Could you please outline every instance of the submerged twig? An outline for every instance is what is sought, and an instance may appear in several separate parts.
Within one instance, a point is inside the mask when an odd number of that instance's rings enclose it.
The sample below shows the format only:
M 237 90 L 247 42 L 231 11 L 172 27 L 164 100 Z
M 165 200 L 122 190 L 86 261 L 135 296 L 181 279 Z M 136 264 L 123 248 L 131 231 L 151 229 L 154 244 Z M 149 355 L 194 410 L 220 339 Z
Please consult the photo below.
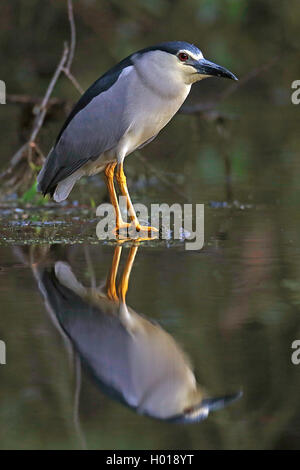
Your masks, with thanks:
M 70 27 L 71 33 L 70 46 L 69 44 L 70 49 L 68 59 L 66 65 L 66 70 L 70 70 L 73 60 L 75 52 L 76 42 L 76 31 L 74 18 L 73 5 L 72 0 L 67 0 L 68 8 L 68 16 Z
M 44 96 L 41 102 L 31 97 L 24 95 L 11 95 L 9 102 L 25 104 L 33 104 L 37 111 L 33 110 L 36 115 L 33 123 L 31 132 L 28 141 L 20 147 L 13 156 L 7 169 L 0 174 L 0 179 L 4 178 L 16 170 L 18 164 L 27 159 L 28 164 L 24 172 L 23 167 L 20 175 L 15 174 L 14 177 L 7 181 L 6 186 L 17 188 L 24 181 L 31 179 L 33 173 L 31 169 L 44 161 L 44 154 L 36 142 L 37 137 L 44 123 L 46 115 L 50 105 L 57 104 L 57 100 L 51 98 L 53 90 L 61 74 L 64 73 L 70 80 L 79 92 L 84 92 L 78 82 L 70 70 L 74 56 L 76 43 L 76 33 L 73 10 L 72 0 L 67 0 L 68 10 L 68 16 L 70 27 L 70 39 L 69 46 L 65 41 L 62 55 L 48 86 Z M 33 152 L 34 150 L 38 158 L 38 162 L 33 162 Z
M 176 193 L 185 200 L 188 200 L 187 196 L 175 186 L 174 182 L 169 181 L 159 170 L 155 167 L 142 155 L 140 151 L 135 151 L 135 154 L 144 165 L 149 168 L 162 183 L 166 186 L 170 187 Z
M 75 52 L 76 42 L 76 31 L 74 18 L 73 5 L 72 0 L 67 0 L 68 2 L 68 18 L 69 20 L 71 37 L 70 42 L 70 49 L 68 59 L 66 65 L 63 69 L 63 71 L 73 84 L 74 86 L 79 92 L 81 95 L 84 91 L 83 89 L 75 77 L 71 72 L 71 67 L 73 60 Z
M 69 50 L 67 44 L 65 43 L 62 55 L 52 78 L 49 84 L 43 99 L 39 107 L 39 110 L 36 117 L 34 121 L 33 128 L 30 135 L 29 140 L 24 144 L 21 147 L 13 156 L 11 160 L 10 165 L 7 170 L 3 172 L 0 176 L 1 178 L 5 176 L 9 175 L 16 166 L 24 157 L 27 152 L 27 157 L 30 162 L 32 159 L 32 151 L 36 146 L 35 141 L 38 134 L 44 122 L 47 110 L 47 105 L 52 92 L 55 85 L 62 71 L 64 65 L 67 59 Z M 41 156 L 42 152 L 38 151 L 39 156 Z
M 36 118 L 33 128 L 32 132 L 29 139 L 30 142 L 34 142 L 43 124 L 47 110 L 47 104 L 50 97 L 53 91 L 55 85 L 64 67 L 64 65 L 68 57 L 69 47 L 65 42 L 62 56 L 60 61 L 50 82 L 42 102 L 40 106 L 39 112 Z
M 34 96 L 22 94 L 10 94 L 6 95 L 6 102 L 7 104 L 28 105 L 39 105 L 41 102 L 42 98 Z M 58 105 L 59 106 L 64 106 L 68 103 L 64 100 L 56 97 L 53 97 L 48 99 L 47 108 Z

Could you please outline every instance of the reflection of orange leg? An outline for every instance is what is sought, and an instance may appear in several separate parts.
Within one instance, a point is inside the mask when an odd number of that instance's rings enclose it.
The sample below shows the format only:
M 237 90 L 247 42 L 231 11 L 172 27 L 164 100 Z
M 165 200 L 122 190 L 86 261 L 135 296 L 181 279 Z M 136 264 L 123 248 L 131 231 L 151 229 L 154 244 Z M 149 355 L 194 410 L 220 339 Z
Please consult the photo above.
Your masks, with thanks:
M 122 248 L 121 246 L 117 246 L 115 249 L 111 268 L 106 284 L 107 297 L 112 300 L 117 301 L 118 299 L 117 293 L 116 290 L 116 280 L 119 264 Z
M 138 248 L 138 246 L 132 246 L 130 250 L 126 263 L 121 279 L 118 290 L 118 294 L 121 302 L 125 303 L 126 294 L 128 289 L 128 285 L 131 272 L 134 261 Z
M 129 193 L 127 185 L 126 178 L 123 168 L 123 163 L 119 163 L 117 167 L 116 176 L 117 181 L 123 196 L 125 196 L 127 201 L 127 206 L 129 213 L 130 218 L 135 227 L 137 232 L 148 232 L 148 238 L 151 232 L 158 232 L 157 228 L 149 226 L 141 226 L 136 215 Z
M 118 203 L 117 197 L 114 186 L 114 172 L 116 165 L 115 161 L 114 163 L 109 163 L 105 168 L 104 172 L 107 186 L 111 202 L 114 208 L 116 217 L 116 232 L 123 228 L 127 228 L 131 225 L 124 222 L 123 222 L 120 210 Z

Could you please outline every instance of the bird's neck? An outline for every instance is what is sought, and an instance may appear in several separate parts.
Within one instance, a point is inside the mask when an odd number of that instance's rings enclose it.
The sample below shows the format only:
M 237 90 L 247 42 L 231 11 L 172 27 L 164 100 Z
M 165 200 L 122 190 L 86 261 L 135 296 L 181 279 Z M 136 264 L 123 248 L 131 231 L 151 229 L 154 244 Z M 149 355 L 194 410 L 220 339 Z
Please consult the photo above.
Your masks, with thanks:
M 170 99 L 179 99 L 183 103 L 190 91 L 191 84 L 187 84 L 182 80 L 182 76 L 176 74 L 172 68 L 168 69 L 168 67 L 162 67 L 161 62 L 161 57 L 155 53 L 159 51 L 153 51 L 153 55 L 151 62 L 145 57 L 141 56 L 134 60 L 134 67 L 139 77 L 143 84 L 155 93 L 163 98 Z

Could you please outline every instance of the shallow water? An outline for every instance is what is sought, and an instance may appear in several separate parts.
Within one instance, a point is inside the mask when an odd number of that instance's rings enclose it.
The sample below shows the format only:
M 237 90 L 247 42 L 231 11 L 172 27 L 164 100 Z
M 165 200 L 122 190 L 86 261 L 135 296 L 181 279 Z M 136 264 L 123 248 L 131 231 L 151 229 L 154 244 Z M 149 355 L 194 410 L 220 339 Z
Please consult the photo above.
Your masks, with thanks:
M 205 247 L 199 252 L 187 251 L 180 245 L 169 248 L 165 246 L 140 246 L 132 269 L 127 304 L 146 319 L 156 322 L 186 353 L 193 365 L 197 381 L 210 397 L 226 395 L 242 390 L 243 394 L 239 401 L 222 410 L 212 412 L 205 421 L 193 424 L 181 424 L 162 421 L 138 414 L 103 391 L 84 358 L 80 366 L 78 346 L 64 335 L 57 321 L 60 315 L 71 314 L 74 304 L 45 304 L 45 296 L 50 295 L 39 269 L 49 273 L 58 261 L 67 262 L 76 277 L 85 286 L 103 286 L 111 265 L 115 246 L 105 244 L 13 246 L 0 248 L 1 270 L 1 337 L 7 344 L 7 364 L 1 366 L 1 448 L 40 448 L 170 448 L 202 449 L 253 448 L 297 448 L 299 440 L 299 406 L 298 393 L 300 382 L 299 367 L 291 364 L 291 344 L 299 335 L 299 305 L 298 278 L 299 254 L 296 219 L 283 231 L 278 220 L 279 206 L 247 209 L 206 209 L 209 230 Z M 121 260 L 122 267 L 131 247 L 124 246 Z M 115 366 L 114 358 L 107 355 L 105 360 Z M 166 388 L 169 401 L 174 391 Z M 84 308 L 79 315 L 86 315 Z

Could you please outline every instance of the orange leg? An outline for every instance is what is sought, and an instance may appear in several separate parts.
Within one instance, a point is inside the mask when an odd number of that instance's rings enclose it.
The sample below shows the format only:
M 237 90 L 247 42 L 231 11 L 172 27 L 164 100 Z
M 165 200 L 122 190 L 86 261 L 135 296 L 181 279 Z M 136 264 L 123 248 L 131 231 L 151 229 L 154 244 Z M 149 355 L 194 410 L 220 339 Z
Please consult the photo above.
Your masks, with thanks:
M 114 173 L 116 165 L 115 161 L 114 163 L 109 163 L 105 168 L 104 172 L 107 186 L 111 202 L 114 208 L 116 217 L 116 228 L 115 230 L 118 234 L 120 229 L 127 229 L 130 225 L 130 224 L 123 222 L 122 217 L 118 203 L 118 201 L 114 185 Z
M 126 294 L 128 289 L 129 280 L 132 268 L 134 261 L 138 248 L 138 246 L 132 246 L 130 250 L 126 263 L 118 289 L 119 298 L 122 303 L 125 303 Z
M 121 246 L 117 246 L 115 249 L 114 253 L 113 258 L 111 269 L 107 279 L 106 284 L 107 297 L 112 300 L 117 301 L 118 301 L 118 298 L 116 290 L 116 280 L 119 264 L 122 248 Z
M 121 191 L 122 195 L 126 197 L 127 203 L 127 207 L 129 212 L 129 216 L 137 232 L 145 232 L 149 235 L 147 238 L 151 238 L 151 233 L 158 232 L 157 228 L 149 226 L 141 226 L 136 215 L 129 193 L 127 185 L 126 177 L 123 168 L 123 163 L 119 163 L 117 167 L 116 176 L 117 181 Z

